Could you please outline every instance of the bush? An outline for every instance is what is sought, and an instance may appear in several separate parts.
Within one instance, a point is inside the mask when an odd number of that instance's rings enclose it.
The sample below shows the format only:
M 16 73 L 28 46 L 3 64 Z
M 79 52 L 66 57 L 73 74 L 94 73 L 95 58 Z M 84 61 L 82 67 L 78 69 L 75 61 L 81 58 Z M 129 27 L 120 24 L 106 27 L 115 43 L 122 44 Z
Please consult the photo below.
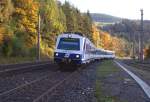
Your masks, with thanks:
M 8 57 L 12 54 L 12 48 L 11 44 L 12 40 L 9 36 L 5 36 L 7 37 L 4 37 L 2 47 L 1 46 L 2 51 L 2 55 Z
M 13 53 L 12 51 L 12 56 L 22 56 L 25 48 L 24 45 L 23 41 L 17 37 L 14 37 L 12 40 L 12 47 Z
M 149 47 L 145 49 L 144 53 L 145 52 L 145 54 L 144 54 L 146 59 L 150 59 L 150 44 Z
M 36 52 L 37 54 L 36 50 L 37 50 L 35 46 L 31 48 L 30 47 L 28 55 L 31 57 L 36 57 Z
M 1 48 L 2 52 L 2 55 L 5 57 L 12 57 L 10 56 L 15 57 L 22 57 L 20 56 L 25 57 L 35 57 L 36 55 L 36 47 L 28 48 L 25 46 L 25 41 L 22 39 L 18 37 L 12 37 L 14 38 L 9 37 L 5 37 Z

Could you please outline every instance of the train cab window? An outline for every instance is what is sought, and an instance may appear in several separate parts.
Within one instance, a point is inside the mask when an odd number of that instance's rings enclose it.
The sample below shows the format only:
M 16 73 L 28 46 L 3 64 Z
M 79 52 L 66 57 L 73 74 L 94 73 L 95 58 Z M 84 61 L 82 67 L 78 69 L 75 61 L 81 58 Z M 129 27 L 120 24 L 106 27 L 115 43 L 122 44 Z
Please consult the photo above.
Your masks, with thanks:
M 80 39 L 76 38 L 60 38 L 60 40 L 57 48 L 59 49 L 68 50 L 80 50 Z

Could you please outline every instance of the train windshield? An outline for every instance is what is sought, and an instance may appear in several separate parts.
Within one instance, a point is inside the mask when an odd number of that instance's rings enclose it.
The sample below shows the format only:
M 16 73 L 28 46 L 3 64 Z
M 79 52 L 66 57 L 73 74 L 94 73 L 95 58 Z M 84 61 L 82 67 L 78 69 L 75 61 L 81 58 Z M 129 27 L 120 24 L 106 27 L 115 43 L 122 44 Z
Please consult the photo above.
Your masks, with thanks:
M 80 50 L 80 40 L 77 38 L 60 38 L 59 44 L 58 45 L 58 49 L 69 50 Z

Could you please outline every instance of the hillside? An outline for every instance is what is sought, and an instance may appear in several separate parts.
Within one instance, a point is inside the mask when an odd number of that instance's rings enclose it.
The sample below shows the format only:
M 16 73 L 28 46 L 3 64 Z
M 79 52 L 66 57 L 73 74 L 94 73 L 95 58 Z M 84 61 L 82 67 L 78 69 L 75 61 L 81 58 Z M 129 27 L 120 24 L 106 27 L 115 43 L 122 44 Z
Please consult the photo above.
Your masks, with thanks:
M 91 13 L 91 18 L 92 16 L 93 21 L 98 22 L 109 23 L 113 23 L 120 22 L 122 19 L 118 17 L 113 16 L 105 14 L 97 13 Z

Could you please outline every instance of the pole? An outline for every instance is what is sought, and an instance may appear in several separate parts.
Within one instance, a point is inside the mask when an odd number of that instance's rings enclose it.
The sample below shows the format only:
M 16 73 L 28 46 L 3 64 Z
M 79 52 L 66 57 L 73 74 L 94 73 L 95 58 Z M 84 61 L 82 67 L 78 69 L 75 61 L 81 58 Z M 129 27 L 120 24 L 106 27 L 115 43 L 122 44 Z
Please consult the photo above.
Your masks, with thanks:
M 140 46 L 140 59 L 142 62 L 144 58 L 143 57 L 143 34 L 144 36 L 143 27 L 143 9 L 139 10 L 141 11 L 141 28 L 140 32 L 141 30 L 140 35 L 140 44 L 139 42 Z
M 41 22 L 40 16 L 40 12 L 38 15 L 38 37 L 37 41 L 38 39 L 37 44 L 37 61 L 40 61 L 40 20 Z
M 136 55 L 135 54 L 135 31 L 133 34 L 133 57 L 135 60 Z

